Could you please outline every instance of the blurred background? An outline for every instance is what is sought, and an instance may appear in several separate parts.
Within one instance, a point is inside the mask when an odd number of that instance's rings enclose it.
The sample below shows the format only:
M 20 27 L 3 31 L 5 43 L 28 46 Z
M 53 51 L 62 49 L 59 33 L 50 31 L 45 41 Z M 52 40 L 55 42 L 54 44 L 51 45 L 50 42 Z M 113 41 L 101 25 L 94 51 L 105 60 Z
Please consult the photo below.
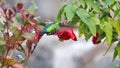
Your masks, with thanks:
M 39 43 L 34 53 L 33 54 L 30 58 L 29 63 L 28 61 L 29 68 L 113 68 L 117 68 L 117 65 L 118 67 L 120 63 L 119 59 L 116 59 L 113 63 L 112 60 L 114 49 L 114 44 L 113 46 L 109 52 L 104 57 L 105 50 L 106 52 L 107 45 L 103 44 L 105 45 L 98 44 L 100 45 L 93 45 L 91 39 L 87 41 L 86 42 L 83 35 L 81 38 L 78 38 L 78 41 L 74 41 L 70 40 L 62 42 L 58 41 L 58 38 L 54 36 L 50 36 L 44 35 L 39 42 Z M 67 2 L 62 2 L 59 0 L 35 0 L 36 4 L 37 4 L 38 8 L 36 15 L 39 15 L 43 21 L 44 20 L 49 19 L 54 21 L 55 18 L 59 9 L 60 9 L 62 5 L 67 4 L 68 4 L 72 1 L 70 0 L 65 1 Z M 27 0 L 7 0 L 8 5 L 11 6 L 15 4 L 17 2 L 21 1 L 25 4 L 26 8 L 29 4 L 29 1 Z M 78 31 L 77 29 L 73 29 L 77 36 L 78 35 Z M 116 67 L 114 66 L 116 65 Z

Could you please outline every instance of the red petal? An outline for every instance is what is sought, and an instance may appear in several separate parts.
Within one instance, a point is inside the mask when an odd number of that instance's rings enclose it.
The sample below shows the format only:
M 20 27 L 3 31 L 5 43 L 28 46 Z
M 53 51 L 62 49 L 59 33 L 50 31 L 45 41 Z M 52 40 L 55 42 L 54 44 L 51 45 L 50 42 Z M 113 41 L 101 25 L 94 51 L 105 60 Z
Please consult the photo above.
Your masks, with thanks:
M 23 11 L 22 16 L 22 18 L 25 19 L 27 19 L 27 17 L 25 13 Z
M 39 41 L 39 35 L 37 33 L 35 36 L 35 40 L 38 41 Z
M 67 40 L 71 39 L 75 41 L 77 41 L 76 37 L 72 29 L 70 28 L 62 28 L 54 35 L 58 35 L 59 39 L 62 40 Z
M 70 30 L 67 30 L 72 40 L 77 41 L 76 35 L 74 33 L 72 29 L 68 29 Z
M 61 35 L 58 35 L 58 37 L 62 40 L 69 40 L 70 38 L 70 37 L 67 32 L 65 32 Z
M 6 16 L 8 19 L 12 18 L 15 14 L 14 10 L 10 9 L 6 10 Z
M 65 32 L 64 31 L 60 31 L 59 29 L 59 31 L 54 34 L 57 35 L 61 35 Z
M 99 34 L 97 32 L 95 37 L 94 35 L 92 39 L 93 44 L 99 44 L 101 41 L 100 40 L 98 41 Z
M 35 40 L 38 41 L 39 41 L 39 40 L 43 35 L 44 34 L 39 34 L 37 31 L 35 34 Z

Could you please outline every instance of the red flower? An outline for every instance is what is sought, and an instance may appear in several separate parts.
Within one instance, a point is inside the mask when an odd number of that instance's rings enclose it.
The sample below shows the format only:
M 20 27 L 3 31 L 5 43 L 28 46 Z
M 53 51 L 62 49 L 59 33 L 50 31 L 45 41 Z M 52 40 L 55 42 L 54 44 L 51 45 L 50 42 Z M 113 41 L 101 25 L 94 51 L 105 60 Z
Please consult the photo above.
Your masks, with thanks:
M 61 28 L 60 30 L 55 33 L 56 36 L 57 34 L 61 42 L 62 41 L 72 39 L 72 40 L 77 41 L 77 39 L 72 29 L 70 28 Z
M 98 44 L 102 41 L 98 40 L 99 34 L 97 32 L 95 37 L 94 35 L 92 39 L 93 44 Z

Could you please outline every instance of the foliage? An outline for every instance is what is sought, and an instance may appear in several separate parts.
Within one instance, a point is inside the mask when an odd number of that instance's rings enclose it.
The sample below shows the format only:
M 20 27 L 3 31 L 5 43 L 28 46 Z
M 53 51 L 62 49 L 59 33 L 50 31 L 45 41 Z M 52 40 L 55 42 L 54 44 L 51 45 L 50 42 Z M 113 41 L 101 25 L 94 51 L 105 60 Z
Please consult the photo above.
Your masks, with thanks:
M 35 12 L 37 8 L 36 4 L 35 4 L 34 0 L 30 0 L 30 7 L 26 8 L 24 8 L 24 4 L 20 2 L 11 8 L 6 7 L 6 5 L 4 2 L 4 0 L 1 0 L 0 5 L 0 62 L 1 68 L 17 67 L 18 68 L 27 68 L 26 65 L 27 61 L 34 51 L 39 41 L 42 37 L 45 34 L 50 36 L 51 35 L 58 36 L 59 40 L 62 41 L 72 39 L 73 41 L 77 41 L 77 39 L 72 29 L 65 26 L 63 25 L 65 24 L 61 23 L 62 20 L 66 20 L 68 22 L 65 22 L 71 26 L 74 25 L 78 26 L 79 37 L 82 37 L 80 36 L 84 35 L 86 40 L 90 39 L 92 37 L 93 44 L 98 44 L 102 42 L 102 40 L 105 41 L 108 45 L 108 49 L 106 50 L 106 54 L 108 52 L 114 42 L 117 42 L 114 53 L 113 60 L 114 61 L 117 56 L 120 58 L 120 21 L 119 15 L 120 16 L 119 10 L 120 12 L 120 0 L 72 0 L 72 3 L 67 5 L 64 5 L 59 11 L 55 21 L 53 22 L 49 21 L 44 23 L 44 25 L 41 25 L 45 28 L 41 29 L 42 28 L 38 25 L 39 19 L 40 21 L 39 17 L 36 17 Z M 19 61 L 15 60 L 14 56 L 14 52 L 17 51 L 22 52 L 25 56 L 25 58 L 18 56 L 20 60 Z
M 35 48 L 36 47 L 41 35 L 39 35 L 40 29 L 40 28 L 37 23 L 37 20 L 34 14 L 33 15 L 34 11 L 33 13 L 29 12 L 32 8 L 32 11 L 35 6 L 31 6 L 30 7 L 29 9 L 25 9 L 24 6 L 24 4 L 20 2 L 16 4 L 13 8 L 9 8 L 5 7 L 7 5 L 1 2 L 0 5 L 0 60 L 1 68 L 2 68 L 6 67 L 4 68 L 14 67 L 14 65 L 18 65 L 20 66 L 16 68 L 20 68 L 23 66 L 19 64 L 23 61 L 16 61 L 14 58 L 14 53 L 16 50 L 20 52 L 23 52 L 25 56 L 24 60 L 27 64 L 27 61 L 30 56 L 33 52 Z M 32 1 L 31 0 L 31 5 L 33 4 L 36 4 Z M 26 45 L 24 48 L 23 44 L 27 44 Z M 34 47 L 34 48 L 31 47 L 35 46 Z M 34 10 L 35 12 L 35 9 Z
M 118 55 L 120 59 L 120 48 L 119 50 L 120 44 L 120 15 L 119 10 L 120 12 L 120 0 L 72 0 L 72 3 L 67 5 L 63 6 L 58 13 L 57 18 L 56 16 L 56 21 L 60 22 L 62 19 L 67 20 L 68 24 L 77 25 L 78 27 L 79 36 L 82 37 L 80 36 L 84 35 L 86 40 L 87 40 L 92 37 L 93 44 L 98 44 L 102 41 L 101 40 L 105 41 L 108 45 L 108 48 L 105 54 L 108 52 L 114 42 L 117 42 L 118 43 L 115 48 L 115 52 L 113 58 L 113 62 Z
M 45 28 L 43 30 L 38 24 L 38 23 L 40 19 L 39 17 L 36 17 L 35 12 L 37 8 L 36 4 L 35 4 L 34 0 L 30 0 L 30 7 L 26 8 L 24 8 L 24 4 L 22 2 L 18 2 L 16 5 L 11 8 L 5 7 L 8 5 L 3 1 L 1 1 L 0 4 L 0 67 L 3 68 L 27 68 L 27 63 L 30 56 L 31 56 L 35 49 L 39 41 L 44 34 L 58 36 L 59 39 L 63 41 L 66 40 L 73 39 L 71 40 L 77 41 L 77 39 L 72 29 L 71 28 L 63 27 L 67 29 L 68 30 L 62 30 L 61 27 L 62 29 L 61 23 L 56 21 L 55 22 L 51 22 L 43 23 L 47 25 L 42 26 Z M 18 51 L 16 52 L 22 52 L 25 57 L 25 59 L 23 56 L 19 55 L 17 55 L 18 57 L 18 59 L 15 59 L 15 57 L 14 52 Z
M 120 64 L 117 64 L 113 67 L 116 68 L 120 68 Z

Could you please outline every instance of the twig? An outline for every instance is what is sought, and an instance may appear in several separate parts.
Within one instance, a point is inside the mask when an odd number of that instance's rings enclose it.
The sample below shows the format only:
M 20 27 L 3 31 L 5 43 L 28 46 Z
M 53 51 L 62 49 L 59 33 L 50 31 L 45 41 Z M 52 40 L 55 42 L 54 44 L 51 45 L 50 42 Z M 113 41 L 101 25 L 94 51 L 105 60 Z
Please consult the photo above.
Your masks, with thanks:
M 35 43 L 34 47 L 31 53 L 32 54 L 36 48 L 37 47 L 37 43 Z
M 26 51 L 21 44 L 18 44 L 18 45 L 22 50 L 25 55 L 26 57 L 27 55 Z
M 3 58 L 3 62 L 1 68 L 4 68 L 4 64 L 7 57 L 8 53 L 10 49 L 8 48 L 7 48 L 4 54 Z

